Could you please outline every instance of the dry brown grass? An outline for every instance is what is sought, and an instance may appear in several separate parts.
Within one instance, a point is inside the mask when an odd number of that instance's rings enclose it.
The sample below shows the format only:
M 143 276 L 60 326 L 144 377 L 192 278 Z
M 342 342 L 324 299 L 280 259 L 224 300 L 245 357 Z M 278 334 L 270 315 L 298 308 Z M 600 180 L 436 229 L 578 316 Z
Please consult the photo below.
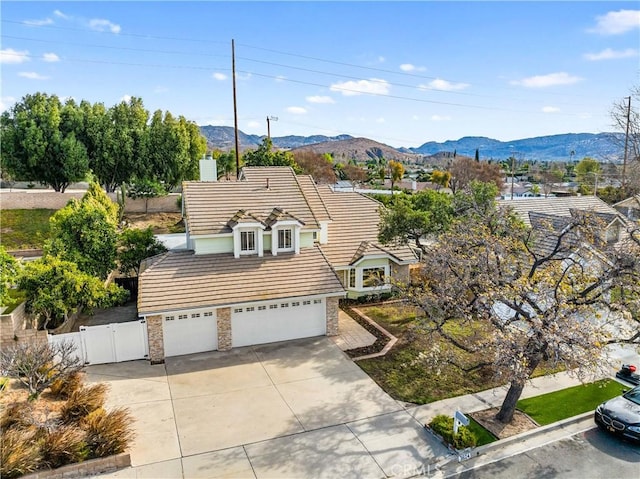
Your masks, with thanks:
M 52 430 L 41 430 L 40 450 L 41 450 L 43 464 L 50 468 L 56 468 L 65 465 L 83 461 L 89 455 L 90 451 L 87 445 L 85 432 L 80 428 L 73 426 L 63 426 Z
M 129 443 L 134 437 L 130 426 L 133 421 L 132 417 L 127 409 L 119 408 L 108 412 L 101 408 L 94 411 L 84 418 L 82 422 L 82 427 L 86 431 L 88 444 L 96 457 L 101 457 L 120 453 L 124 451 Z
M 2 431 L 2 439 L 0 442 L 0 477 L 8 479 L 14 478 L 35 471 L 41 466 L 42 456 L 40 449 L 35 439 L 35 429 L 12 428 Z
M 104 405 L 106 394 L 108 388 L 105 384 L 100 383 L 78 389 L 71 394 L 60 410 L 60 417 L 65 424 L 77 424 L 85 417 L 94 411 L 100 408 Z
M 84 376 L 82 372 L 74 372 L 74 373 L 59 379 L 53 382 L 50 387 L 50 391 L 53 396 L 64 399 L 68 399 L 73 393 L 82 387 L 84 379 Z

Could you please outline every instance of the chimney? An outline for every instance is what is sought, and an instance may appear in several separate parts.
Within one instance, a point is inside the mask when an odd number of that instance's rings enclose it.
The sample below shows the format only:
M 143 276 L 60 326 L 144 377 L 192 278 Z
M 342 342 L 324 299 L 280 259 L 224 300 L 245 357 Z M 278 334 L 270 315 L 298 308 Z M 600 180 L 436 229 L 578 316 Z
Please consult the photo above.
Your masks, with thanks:
M 211 154 L 207 154 L 206 158 L 203 154 L 203 158 L 199 160 L 200 174 L 200 181 L 217 181 L 217 162 L 212 158 Z

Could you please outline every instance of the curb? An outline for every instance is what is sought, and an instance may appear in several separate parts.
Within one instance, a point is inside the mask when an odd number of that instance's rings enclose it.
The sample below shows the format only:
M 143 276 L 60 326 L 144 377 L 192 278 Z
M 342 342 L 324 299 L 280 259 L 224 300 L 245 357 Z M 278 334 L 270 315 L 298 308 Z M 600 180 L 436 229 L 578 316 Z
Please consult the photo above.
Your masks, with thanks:
M 477 448 L 473 450 L 473 455 L 469 460 L 461 462 L 455 462 L 455 456 L 448 456 L 432 464 L 438 469 L 446 474 L 445 467 L 453 462 L 456 466 L 468 463 L 495 450 L 501 449 L 515 443 L 533 439 L 553 431 L 559 430 L 592 418 L 595 410 L 592 410 L 556 422 L 514 435 L 507 438 L 501 439 Z M 472 466 L 467 469 L 473 469 Z

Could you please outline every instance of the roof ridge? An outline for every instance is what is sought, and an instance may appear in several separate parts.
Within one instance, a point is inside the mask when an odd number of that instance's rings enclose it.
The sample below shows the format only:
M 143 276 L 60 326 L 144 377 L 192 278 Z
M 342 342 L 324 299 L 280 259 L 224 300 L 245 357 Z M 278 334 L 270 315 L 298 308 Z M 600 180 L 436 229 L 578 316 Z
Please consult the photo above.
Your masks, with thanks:
M 300 182 L 297 177 L 297 176 L 291 167 L 287 167 L 293 172 L 293 176 L 297 186 L 315 222 L 320 227 L 320 223 L 308 199 Z
M 327 265 L 328 265 L 338 281 L 339 281 L 341 285 L 343 285 L 343 289 L 347 289 L 344 286 L 333 265 L 329 260 L 326 255 L 322 249 L 320 244 L 314 244 L 314 247 L 317 248 L 320 253 L 324 259 Z
M 333 221 L 333 219 L 330 212 L 328 207 L 325 202 L 323 197 L 315 182 L 312 175 L 308 174 L 309 175 L 301 175 L 304 176 L 309 177 L 312 186 L 324 208 L 326 212 L 328 217 Z

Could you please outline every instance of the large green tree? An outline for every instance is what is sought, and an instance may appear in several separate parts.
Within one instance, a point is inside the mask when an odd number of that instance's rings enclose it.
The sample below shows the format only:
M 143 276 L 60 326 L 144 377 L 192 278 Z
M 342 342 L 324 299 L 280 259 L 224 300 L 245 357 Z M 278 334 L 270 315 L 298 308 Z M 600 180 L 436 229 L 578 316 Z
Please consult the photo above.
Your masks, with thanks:
M 590 157 L 585 157 L 576 165 L 574 171 L 578 181 L 588 194 L 593 194 L 596 181 L 601 172 L 600 162 Z
M 26 308 L 37 317 L 39 329 L 53 329 L 61 325 L 68 320 L 70 315 L 80 309 L 88 310 L 98 307 L 106 307 L 122 303 L 128 296 L 128 292 L 113 283 L 106 286 L 102 280 L 92 275 L 81 271 L 74 262 L 66 261 L 54 256 L 46 256 L 38 260 L 26 262 L 19 275 L 17 283 L 18 287 L 26 293 Z
M 156 239 L 151 228 L 139 229 L 132 228 L 124 230 L 120 235 L 119 240 L 119 245 L 118 260 L 120 265 L 119 269 L 121 273 L 128 277 L 137 277 L 140 273 L 140 267 L 143 260 L 149 257 L 154 256 L 167 251 L 166 247 Z
M 474 198 L 466 199 L 467 208 L 438 239 L 423 257 L 417 280 L 403 291 L 405 298 L 425 313 L 424 330 L 448 341 L 455 347 L 450 350 L 425 351 L 424 359 L 432 367 L 448 364 L 468 371 L 487 366 L 510 387 L 496 418 L 506 424 L 511 421 L 519 398 L 527 381 L 543 362 L 550 368 L 563 368 L 583 378 L 594 371 L 601 372 L 607 368 L 601 356 L 607 344 L 614 342 L 638 342 L 640 335 L 637 310 L 640 293 L 640 229 L 631 230 L 626 240 L 613 246 L 603 240 L 604 225 L 589 213 L 577 214 L 558 223 L 558 219 L 542 217 L 533 229 L 526 228 L 510 211 L 485 202 L 485 195 L 478 195 L 481 204 L 473 206 Z M 467 331 L 463 338 L 453 331 Z
M 50 186 L 56 191 L 63 192 L 71 183 L 83 180 L 88 172 L 89 164 L 86 147 L 78 140 L 77 135 L 81 123 L 78 109 L 73 100 L 69 100 L 63 105 L 57 96 L 40 93 L 26 96 L 8 111 L 2 114 L 0 125 L 2 137 L 1 147 L 2 157 L 2 168 L 8 170 L 15 179 L 39 182 Z
M 426 254 L 427 246 L 424 240 L 446 230 L 452 220 L 454 211 L 451 196 L 446 194 L 431 190 L 426 190 L 413 195 L 398 195 L 394 202 L 381 210 L 381 224 L 379 234 L 380 241 L 384 243 L 395 243 L 402 244 L 413 243 Z
M 6 302 L 7 291 L 16 281 L 17 274 L 20 269 L 21 264 L 12 256 L 8 254 L 4 246 L 0 244 L 0 305 L 4 305 Z
M 99 187 L 93 187 L 81 200 L 73 199 L 63 208 L 57 211 L 50 219 L 50 230 L 51 238 L 45 243 L 44 250 L 46 255 L 56 256 L 64 260 L 76 263 L 81 271 L 100 278 L 104 280 L 115 267 L 117 240 L 117 209 L 108 207 L 110 200 Z
M 295 161 L 293 156 L 290 152 L 282 151 L 273 151 L 271 138 L 264 138 L 262 144 L 255 150 L 246 151 L 241 158 L 246 166 L 289 166 L 297 173 L 301 173 L 301 170 Z

